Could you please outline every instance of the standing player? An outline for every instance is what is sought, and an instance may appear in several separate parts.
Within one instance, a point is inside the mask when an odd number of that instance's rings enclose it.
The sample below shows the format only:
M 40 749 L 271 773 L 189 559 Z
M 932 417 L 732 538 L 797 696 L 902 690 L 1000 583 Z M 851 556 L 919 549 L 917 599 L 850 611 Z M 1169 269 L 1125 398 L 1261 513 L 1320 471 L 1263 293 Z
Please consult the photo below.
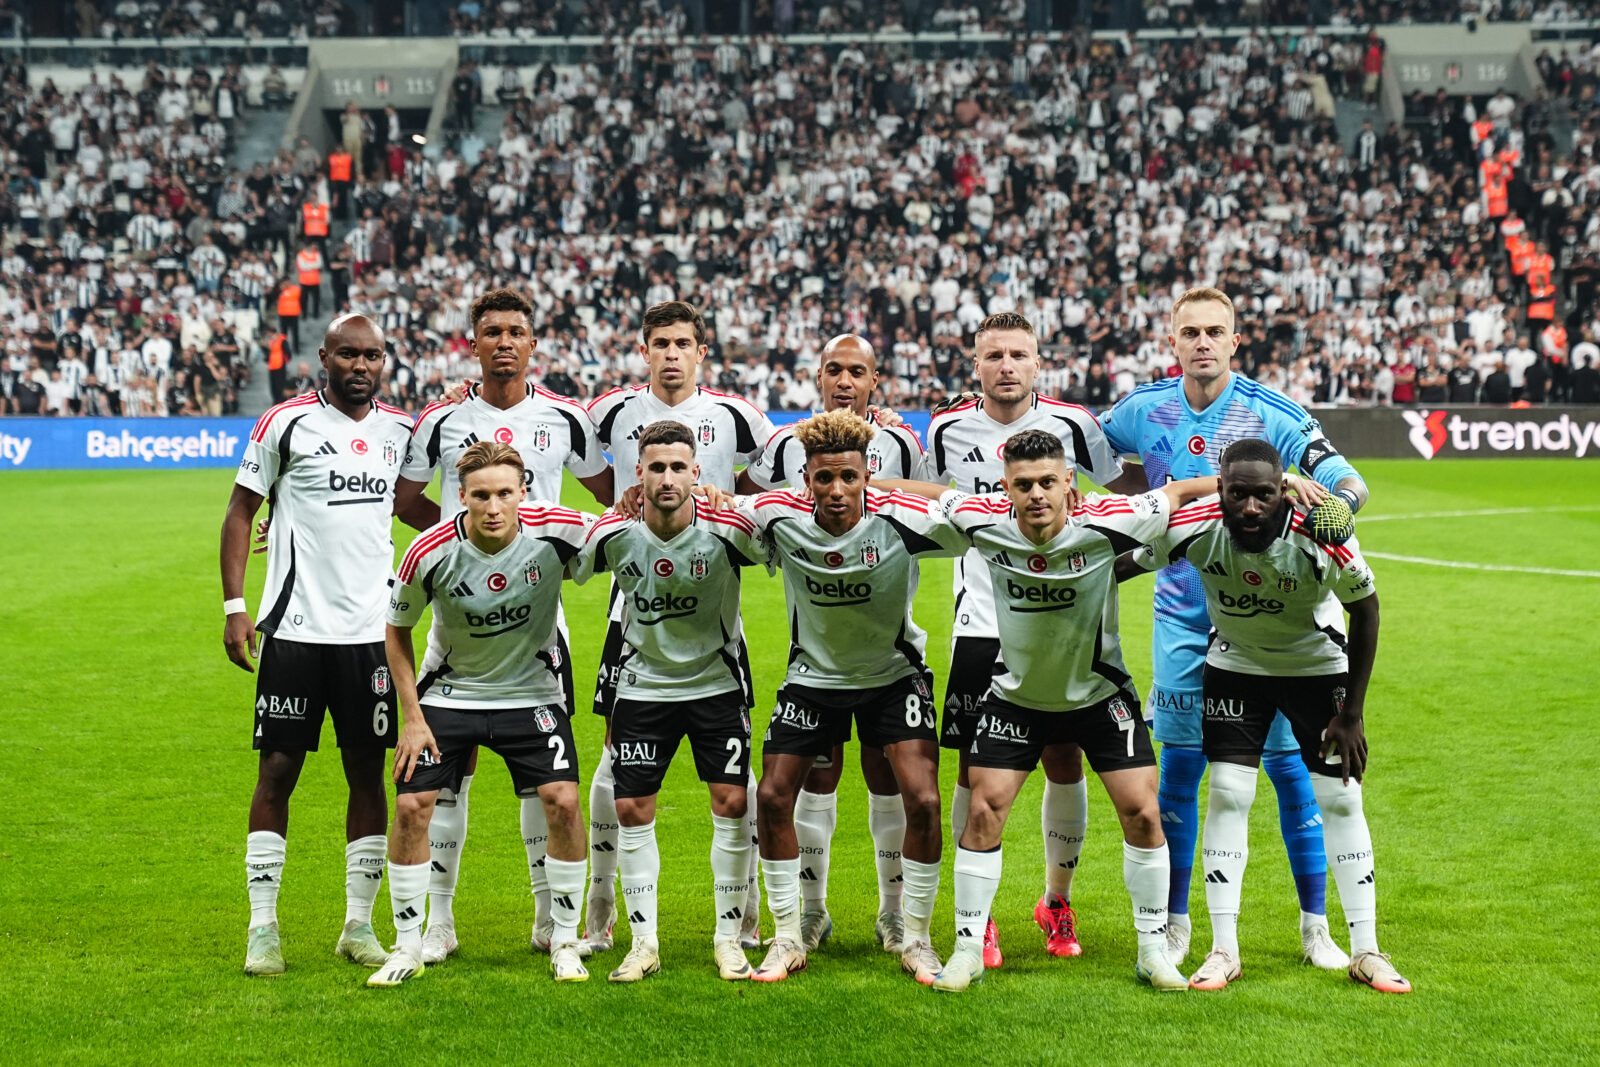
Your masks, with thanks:
M 341 956 L 374 968 L 386 957 L 373 932 L 370 913 L 384 870 L 383 834 L 387 813 L 383 778 L 384 754 L 394 741 L 395 698 L 382 647 L 382 597 L 393 552 L 391 526 L 396 482 L 409 436 L 405 413 L 375 401 L 385 357 L 383 335 L 369 318 L 347 314 L 330 323 L 319 355 L 329 381 L 325 389 L 276 405 L 261 416 L 252 432 L 227 507 L 220 543 L 228 658 L 247 672 L 261 636 L 253 746 L 260 754 L 246 849 L 247 891 L 252 905 L 245 972 L 262 977 L 284 973 L 276 908 L 285 860 L 289 802 L 308 752 L 317 751 L 324 710 L 331 711 L 347 784 L 346 921 L 336 950 Z M 254 630 L 242 595 L 252 522 L 265 498 L 278 531 L 269 548 L 265 588 Z
M 440 505 L 432 519 L 454 517 L 462 511 L 455 465 L 465 451 L 480 440 L 512 445 L 523 459 L 528 501 L 559 504 L 564 471 L 571 471 L 603 506 L 612 503 L 612 474 L 583 405 L 528 383 L 527 370 L 536 345 L 531 322 L 533 307 L 522 293 L 504 287 L 482 294 L 471 305 L 472 348 L 483 374 L 462 403 L 439 402 L 424 409 L 417 421 L 397 492 L 399 501 L 426 500 L 423 494 L 437 469 L 440 473 Z M 432 851 L 428 925 L 424 940 L 424 960 L 438 964 L 458 949 L 453 904 L 468 821 L 468 796 L 476 765 L 476 751 L 469 755 L 459 790 L 444 789 L 436 805 L 429 833 Z M 544 805 L 533 796 L 521 802 L 521 822 L 535 903 L 535 922 L 530 944 L 535 950 L 549 951 L 551 922 L 544 856 L 549 830 L 544 823 Z M 569 647 L 564 618 L 558 618 L 555 643 L 537 654 L 548 659 L 561 677 L 569 715 L 574 711 Z
M 649 385 L 615 389 L 593 400 L 588 410 L 602 445 L 613 456 L 616 499 L 637 483 L 638 441 L 646 425 L 667 419 L 685 425 L 695 437 L 702 483 L 732 493 L 736 483 L 735 467 L 755 461 L 775 430 L 765 415 L 745 399 L 696 386 L 699 368 L 706 355 L 705 324 L 698 310 L 685 302 L 671 301 L 651 305 L 642 316 L 640 354 L 649 369 Z M 616 916 L 615 889 L 619 829 L 614 798 L 613 753 L 608 730 L 619 676 L 622 645 L 620 590 L 614 585 L 593 710 L 607 719 L 607 739 L 590 791 L 592 870 L 584 937 L 595 950 L 610 949 Z M 741 939 L 746 947 L 759 947 L 759 896 L 751 850 L 750 893 L 745 906 Z M 754 842 L 754 777 L 749 778 L 747 794 L 747 827 Z
M 1219 290 L 1199 287 L 1182 294 L 1174 304 L 1169 338 L 1183 375 L 1140 387 L 1117 404 L 1105 421 L 1105 433 L 1116 450 L 1140 455 L 1148 485 L 1157 486 L 1169 479 L 1215 474 L 1218 455 L 1229 442 L 1249 437 L 1265 437 L 1304 477 L 1290 484 L 1311 504 L 1320 501 L 1318 520 L 1344 527 L 1366 499 L 1367 489 L 1353 468 L 1324 436 L 1317 421 L 1286 397 L 1229 369 L 1239 339 L 1231 300 Z M 1178 964 L 1188 956 L 1190 932 L 1188 897 L 1198 826 L 1198 789 L 1206 765 L 1201 745 L 1201 677 L 1209 629 L 1201 578 L 1190 564 L 1181 560 L 1160 570 L 1155 591 L 1153 714 L 1155 739 L 1161 743 L 1161 801 L 1164 825 L 1172 845 L 1169 949 Z M 1267 741 L 1264 765 L 1278 793 L 1280 824 L 1300 900 L 1302 948 L 1306 959 L 1321 968 L 1342 969 L 1350 961 L 1329 935 L 1325 911 L 1326 868 L 1322 825 L 1311 783 L 1288 721 L 1278 718 Z M 1328 497 L 1308 480 L 1335 492 Z
M 1165 955 L 1167 852 L 1157 808 L 1155 757 L 1121 654 L 1117 630 L 1113 564 L 1119 553 L 1144 545 L 1166 530 L 1170 510 L 1211 490 L 1209 478 L 1178 482 L 1136 497 L 1091 497 L 1074 507 L 1068 503 L 1074 477 L 1059 435 L 1031 428 L 1006 439 L 1000 495 L 964 496 L 929 485 L 912 486 L 916 492 L 940 496 L 950 520 L 982 557 L 993 583 L 1001 662 L 978 706 L 967 749 L 971 788 L 970 818 L 957 847 L 955 866 L 956 949 L 933 984 L 939 991 L 962 992 L 985 973 L 984 927 L 1002 872 L 1002 835 L 1009 811 L 1027 778 L 1044 755 L 1071 745 L 1085 753 L 1116 807 L 1124 834 L 1124 874 L 1138 938 L 1137 976 L 1160 990 L 1183 990 L 1187 983 Z
M 1115 493 L 1145 488 L 1137 478 L 1124 477 L 1121 463 L 1095 418 L 1087 409 L 1042 397 L 1032 389 L 1039 367 L 1037 338 L 1027 318 L 1007 311 L 982 320 L 975 335 L 975 369 L 983 394 L 935 415 L 929 429 L 929 464 L 935 482 L 952 483 L 959 492 L 980 495 L 998 491 L 1004 475 L 1002 447 L 1007 438 L 1024 430 L 1039 429 L 1055 435 L 1062 444 L 1069 470 L 1078 470 Z M 955 564 L 955 621 L 941 745 L 959 751 L 958 782 L 951 805 L 952 835 L 959 841 L 967 822 L 970 799 L 967 770 L 979 702 L 1000 667 L 996 613 L 989 569 L 975 548 Z M 1034 910 L 1034 920 L 1046 933 L 1046 949 L 1051 955 L 1067 957 L 1081 955 L 1069 893 L 1087 825 L 1088 800 L 1081 753 L 1069 744 L 1054 746 L 1042 757 L 1046 777 L 1041 814 L 1045 862 L 1045 889 Z M 992 968 L 1002 964 L 996 924 L 990 918 L 985 925 L 985 963 Z
M 753 979 L 778 982 L 807 965 L 807 951 L 801 937 L 800 860 L 794 827 L 794 803 L 813 761 L 848 739 L 853 718 L 864 743 L 885 751 L 907 812 L 902 844 L 904 937 L 902 968 L 926 985 L 940 969 L 931 944 L 930 923 L 937 892 L 942 844 L 934 706 L 924 655 L 926 637 L 911 617 L 918 557 L 958 555 L 967 542 L 921 498 L 868 490 L 867 452 L 874 429 L 850 411 L 834 410 L 803 421 L 793 432 L 807 455 L 805 481 L 812 500 L 787 491 L 766 492 L 743 509 L 767 535 L 782 566 L 791 634 L 788 670 L 765 738 L 758 808 L 761 865 L 776 930 L 769 953 Z
M 843 745 L 827 755 L 818 757 L 799 794 L 795 807 L 795 832 L 801 858 L 802 942 L 808 954 L 832 933 L 832 921 L 825 906 L 832 837 L 837 821 L 837 789 L 843 767 Z M 880 749 L 864 743 L 861 747 L 861 769 L 868 788 L 868 825 L 873 840 L 879 888 L 879 905 L 875 933 L 886 951 L 898 955 L 904 950 L 904 922 L 901 910 L 902 870 L 900 849 L 905 830 L 905 812 L 892 770 Z M 866 339 L 853 333 L 837 336 L 824 345 L 818 379 L 825 411 L 848 410 L 869 421 L 874 421 L 870 401 L 879 378 L 874 350 Z M 866 448 L 867 472 L 874 478 L 925 480 L 925 454 L 921 443 L 908 425 L 880 426 Z M 791 425 L 779 429 L 760 458 L 741 475 L 740 486 L 768 489 L 803 486 L 806 454 Z
M 557 981 L 584 981 L 588 976 L 579 955 L 578 928 L 586 871 L 585 840 L 578 802 L 578 764 L 560 671 L 541 652 L 554 644 L 563 576 L 582 546 L 593 519 L 551 504 L 518 509 L 525 497 L 525 469 L 515 448 L 487 440 L 468 447 L 457 462 L 458 498 L 466 510 L 421 534 L 410 546 L 395 573 L 387 612 L 387 656 L 404 720 L 395 755 L 396 809 L 390 840 L 390 890 L 397 932 L 397 948 L 367 984 L 388 987 L 424 973 L 422 928 L 430 881 L 429 823 L 440 791 L 458 791 L 475 747 L 485 745 L 505 758 L 517 796 L 542 802 L 550 834 L 545 866 L 551 898 L 551 966 Z M 431 603 L 435 620 L 419 681 L 411 631 Z
M 681 739 L 687 734 L 700 778 L 708 784 L 714 830 L 710 858 L 714 890 L 714 954 L 723 980 L 749 979 L 751 970 L 738 941 L 748 887 L 750 838 L 745 824 L 750 757 L 750 708 L 753 698 L 739 627 L 740 567 L 766 564 L 768 553 L 752 523 L 732 511 L 717 512 L 690 494 L 699 476 L 694 437 L 682 423 L 665 420 L 646 426 L 638 441 L 638 471 L 644 495 L 638 520 L 610 512 L 591 530 L 574 576 L 581 583 L 597 572 L 611 572 L 622 603 L 623 646 L 612 723 L 616 804 L 620 826 L 618 866 L 634 944 L 609 980 L 633 983 L 660 971 L 656 899 L 661 864 L 655 834 L 656 797 Z
M 1310 515 L 1291 506 L 1278 452 L 1264 440 L 1244 438 L 1228 446 L 1218 459 L 1220 498 L 1200 501 L 1174 514 L 1169 531 L 1153 544 L 1118 561 L 1118 577 L 1185 559 L 1200 576 L 1215 634 L 1206 653 L 1202 726 L 1204 752 L 1212 767 L 1204 842 L 1206 895 L 1213 928 L 1213 948 L 1189 982 L 1194 989 L 1217 990 L 1242 976 L 1236 930 L 1248 852 L 1248 819 L 1257 783 L 1257 768 L 1274 722 L 1286 718 L 1300 746 L 1324 821 L 1323 836 L 1350 930 L 1352 950 L 1348 976 L 1383 992 L 1408 993 L 1412 988 L 1377 946 L 1372 842 L 1362 808 L 1361 779 L 1366 759 L 1363 707 L 1377 647 L 1379 611 L 1373 575 L 1352 540 L 1341 547 L 1322 545 L 1312 536 Z M 1348 643 L 1342 630 L 1340 604 L 1350 617 Z

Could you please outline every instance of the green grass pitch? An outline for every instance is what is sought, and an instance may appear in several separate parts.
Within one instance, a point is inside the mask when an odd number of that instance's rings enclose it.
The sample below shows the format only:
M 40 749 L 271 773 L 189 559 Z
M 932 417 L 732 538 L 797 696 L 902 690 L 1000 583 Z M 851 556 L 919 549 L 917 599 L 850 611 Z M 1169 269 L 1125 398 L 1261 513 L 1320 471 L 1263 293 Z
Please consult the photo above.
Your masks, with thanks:
M 1380 938 L 1418 991 L 1389 998 L 1299 965 L 1295 902 L 1269 785 L 1259 789 L 1241 935 L 1246 978 L 1222 994 L 1157 995 L 1138 984 L 1116 821 L 1099 786 L 1075 893 L 1085 957 L 1050 960 L 1029 917 L 1042 884 L 1037 775 L 1018 804 L 1006 841 L 1006 877 L 994 906 L 1008 962 L 966 997 L 939 997 L 913 984 L 871 940 L 876 892 L 860 775 L 845 775 L 829 891 L 837 933 L 804 974 L 774 988 L 718 982 L 710 960 L 709 818 L 687 751 L 680 751 L 661 802 L 663 974 L 635 988 L 603 981 L 626 946 L 593 961 L 587 985 L 557 987 L 527 947 L 531 911 L 515 805 L 504 766 L 486 753 L 475 787 L 457 907 L 462 954 L 395 992 L 364 989 L 367 972 L 332 955 L 342 916 L 342 786 L 329 728 L 295 795 L 281 916 L 289 974 L 267 982 L 241 974 L 247 907 L 241 879 L 246 807 L 254 778 L 250 679 L 224 660 L 216 543 L 231 472 L 40 473 L 0 475 L 0 527 L 9 550 L 0 589 L 0 773 L 7 809 L 0 823 L 0 1061 L 25 1062 L 510 1062 L 711 1063 L 1364 1062 L 1594 1062 L 1600 1058 L 1600 971 L 1588 946 L 1600 926 L 1594 788 L 1600 777 L 1594 672 L 1600 599 L 1600 464 L 1542 461 L 1363 462 L 1374 496 L 1359 529 L 1367 552 L 1573 574 L 1461 569 L 1375 558 L 1384 617 L 1368 722 L 1373 754 L 1366 795 L 1378 858 Z M 744 603 L 764 722 L 786 656 L 780 581 L 751 578 Z M 602 629 L 603 582 L 567 593 L 581 707 L 589 701 Z M 918 604 L 940 690 L 948 654 L 949 570 L 928 565 Z M 1147 684 L 1150 583 L 1126 586 L 1122 616 L 1130 668 Z M 933 931 L 942 954 L 951 948 L 950 846 Z M 586 786 L 600 742 L 600 721 L 584 712 L 577 725 Z M 1191 901 L 1201 953 L 1210 934 L 1198 883 Z M 263 567 L 253 560 L 247 594 L 255 606 Z M 390 936 L 385 888 L 378 907 L 380 936 Z M 567 503 L 594 508 L 573 485 Z

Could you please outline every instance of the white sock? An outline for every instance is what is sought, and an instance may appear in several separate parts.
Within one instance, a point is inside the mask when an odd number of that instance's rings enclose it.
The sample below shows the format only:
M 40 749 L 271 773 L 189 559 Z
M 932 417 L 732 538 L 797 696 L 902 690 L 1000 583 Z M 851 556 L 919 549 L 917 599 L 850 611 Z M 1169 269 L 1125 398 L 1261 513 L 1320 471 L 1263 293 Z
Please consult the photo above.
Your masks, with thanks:
M 837 793 L 817 794 L 801 789 L 798 794 L 794 812 L 794 827 L 801 862 L 800 889 L 803 911 L 821 910 L 825 908 L 831 841 L 837 822 Z
M 410 949 L 420 955 L 422 946 L 422 927 L 429 895 L 430 863 L 400 864 L 391 860 L 388 864 L 389 886 L 397 937 L 397 948 Z
M 386 837 L 382 835 L 370 835 L 348 843 L 345 851 L 347 906 L 345 922 L 371 923 L 373 905 L 382 881 L 386 856 Z
M 566 861 L 547 856 L 545 865 L 551 897 L 551 915 L 554 925 L 551 941 L 552 948 L 578 941 L 578 925 L 584 902 L 584 892 L 588 865 L 583 860 Z
M 619 827 L 615 804 L 612 751 L 607 745 L 603 749 L 590 790 L 590 872 L 589 895 L 592 900 L 614 900 L 617 863 L 617 847 Z
M 1257 787 L 1258 769 L 1214 760 L 1210 767 L 1210 788 L 1201 854 L 1201 865 L 1204 873 L 1206 901 L 1213 928 L 1213 947 L 1238 955 L 1237 921 L 1241 906 L 1242 880 L 1247 866 L 1249 815 Z
M 1002 850 L 998 848 L 989 852 L 971 851 L 958 846 L 954 864 L 955 942 L 957 948 L 967 946 L 982 952 L 985 931 L 993 899 L 1000 883 L 1002 868 Z
M 1315 795 L 1324 820 L 1323 831 L 1328 866 L 1333 874 L 1350 932 L 1352 955 L 1365 951 L 1377 951 L 1375 872 L 1372 842 L 1363 810 L 1361 783 L 1353 780 L 1346 786 L 1340 779 L 1313 773 L 1311 777 Z
M 655 834 L 655 820 L 644 825 L 635 827 L 622 826 L 619 833 L 619 867 L 621 879 L 623 904 L 635 944 L 647 938 L 655 938 L 657 933 L 657 885 L 660 873 L 660 857 Z
M 271 831 L 256 831 L 248 834 L 246 856 L 247 895 L 251 906 L 250 928 L 277 924 L 276 906 L 281 884 L 282 870 L 285 862 L 286 842 L 284 837 Z
M 927 863 L 905 859 L 902 862 L 904 874 L 903 911 L 905 926 L 905 943 L 922 942 L 931 944 L 931 918 L 935 907 L 940 877 L 940 866 L 939 862 Z
M 1131 901 L 1140 952 L 1151 949 L 1165 952 L 1165 929 L 1167 921 L 1167 905 L 1170 886 L 1170 863 L 1166 843 L 1151 849 L 1143 849 L 1124 841 L 1124 879 Z
M 747 916 L 759 916 L 761 904 L 761 890 L 760 885 L 762 865 L 758 845 L 757 798 L 757 782 L 752 765 L 747 781 L 746 833 L 749 841 L 746 875 L 748 886 L 743 912 Z
M 744 819 L 712 816 L 713 831 L 710 855 L 710 863 L 713 876 L 716 921 L 715 938 L 737 938 L 744 915 L 743 909 L 748 890 L 749 843 Z
M 1044 845 L 1045 867 L 1045 896 L 1058 896 L 1064 903 L 1070 903 L 1071 884 L 1081 852 L 1088 821 L 1088 794 L 1086 778 L 1074 783 L 1062 784 L 1046 780 L 1041 808 L 1041 823 Z
M 531 891 L 535 902 L 535 923 L 548 918 L 550 911 L 550 896 L 547 871 L 545 867 L 549 834 L 547 818 L 543 802 L 538 796 L 522 798 L 520 806 L 520 822 L 527 858 Z
M 767 887 L 767 900 L 775 925 L 775 936 L 799 943 L 801 939 L 800 926 L 800 899 L 799 880 L 801 860 L 797 858 L 792 860 L 760 860 L 761 871 Z
M 956 784 L 953 790 L 950 814 L 950 823 L 952 831 L 951 842 L 958 847 L 967 824 L 970 805 L 971 788 Z
M 473 776 L 467 774 L 462 780 L 460 789 L 453 794 L 448 790 L 440 790 L 429 824 L 430 855 L 431 859 L 428 915 L 431 924 L 453 927 L 453 901 L 459 876 L 459 864 L 468 826 L 468 795 Z
M 900 794 L 881 795 L 868 793 L 869 808 L 868 817 L 869 830 L 873 840 L 878 881 L 880 913 L 899 911 L 901 907 L 903 877 L 902 850 L 906 826 L 904 803 Z

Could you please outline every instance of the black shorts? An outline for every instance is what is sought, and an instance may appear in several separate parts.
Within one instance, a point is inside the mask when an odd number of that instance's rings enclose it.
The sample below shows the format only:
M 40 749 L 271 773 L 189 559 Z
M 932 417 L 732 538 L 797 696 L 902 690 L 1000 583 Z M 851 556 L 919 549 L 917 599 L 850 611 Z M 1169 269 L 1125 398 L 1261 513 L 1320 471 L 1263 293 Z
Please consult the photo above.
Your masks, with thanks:
M 309 753 L 318 749 L 324 711 L 331 712 L 338 748 L 393 748 L 397 735 L 396 693 L 387 666 L 384 643 L 329 645 L 294 642 L 263 634 L 258 662 L 253 749 Z
M 970 746 L 978 716 L 978 705 L 989 688 L 993 678 L 1004 673 L 998 638 L 957 637 L 954 642 L 944 702 L 944 718 L 940 741 L 942 748 L 965 749 Z
M 1239 757 L 1260 758 L 1277 711 L 1283 712 L 1301 749 L 1302 758 L 1310 772 L 1342 778 L 1343 768 L 1336 755 L 1332 763 L 1323 761 L 1319 753 L 1324 733 L 1331 719 L 1342 710 L 1348 687 L 1348 673 L 1313 676 L 1279 677 L 1248 675 L 1207 665 L 1203 672 L 1204 706 L 1202 721 L 1202 747 L 1207 758 Z
M 736 690 L 714 696 L 681 701 L 639 701 L 623 698 L 615 702 L 611 727 L 615 795 L 619 798 L 642 797 L 657 795 L 682 738 L 688 736 L 699 779 L 704 782 L 744 786 L 749 776 L 751 726 L 741 690 Z
M 862 745 L 879 748 L 905 741 L 936 740 L 931 676 L 915 674 L 885 686 L 861 690 L 832 690 L 789 684 L 782 687 L 764 739 L 764 753 L 817 757 L 829 755 L 835 745 L 850 740 L 852 720 L 857 724 Z
M 1156 761 L 1148 729 L 1141 714 L 1138 699 L 1125 690 L 1098 703 L 1069 711 L 1053 712 L 1025 709 L 988 694 L 981 705 L 974 735 L 967 749 L 969 766 L 1033 771 L 1048 746 L 1071 744 L 1080 746 L 1096 774 L 1155 766 Z
M 441 752 L 437 763 L 425 754 L 417 763 L 410 781 L 397 783 L 397 793 L 414 793 L 445 789 L 458 793 L 471 753 L 480 744 L 504 758 L 517 796 L 532 797 L 539 786 L 562 781 L 578 782 L 580 770 L 569 717 L 562 705 L 545 705 L 512 709 L 473 711 L 422 704 L 423 714 Z

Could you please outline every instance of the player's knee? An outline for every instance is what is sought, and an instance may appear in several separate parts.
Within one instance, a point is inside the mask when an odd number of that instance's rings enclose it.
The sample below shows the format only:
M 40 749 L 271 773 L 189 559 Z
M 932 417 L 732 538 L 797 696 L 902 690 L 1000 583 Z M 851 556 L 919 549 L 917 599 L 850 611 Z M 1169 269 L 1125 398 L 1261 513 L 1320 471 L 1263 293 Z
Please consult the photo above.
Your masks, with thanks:
M 759 782 L 757 790 L 757 803 L 758 817 L 764 820 L 793 821 L 794 798 L 787 789 L 780 787 L 773 775 L 767 775 Z
M 1155 839 L 1160 836 L 1161 816 L 1156 800 L 1153 796 L 1146 799 L 1124 802 L 1118 805 L 1118 815 L 1127 839 L 1137 844 Z
M 648 807 L 650 806 L 644 798 L 630 797 L 617 797 L 615 803 L 619 824 L 623 826 L 641 826 L 650 821 Z
M 720 818 L 743 819 L 748 812 L 747 791 L 742 789 L 713 792 L 711 800 L 712 815 Z
M 397 795 L 395 809 L 396 826 L 402 834 L 426 833 L 435 806 L 433 793 L 406 793 Z
M 940 797 L 937 788 L 929 788 L 902 795 L 908 833 L 917 836 L 923 836 L 942 827 L 940 804 Z
M 971 797 L 967 825 L 968 833 L 975 835 L 978 840 L 985 843 L 998 840 L 1004 828 L 1004 817 L 1002 811 L 986 798 L 975 792 Z
M 287 753 L 275 752 L 261 758 L 258 771 L 257 794 L 268 800 L 286 802 L 293 789 L 298 776 L 299 760 Z

